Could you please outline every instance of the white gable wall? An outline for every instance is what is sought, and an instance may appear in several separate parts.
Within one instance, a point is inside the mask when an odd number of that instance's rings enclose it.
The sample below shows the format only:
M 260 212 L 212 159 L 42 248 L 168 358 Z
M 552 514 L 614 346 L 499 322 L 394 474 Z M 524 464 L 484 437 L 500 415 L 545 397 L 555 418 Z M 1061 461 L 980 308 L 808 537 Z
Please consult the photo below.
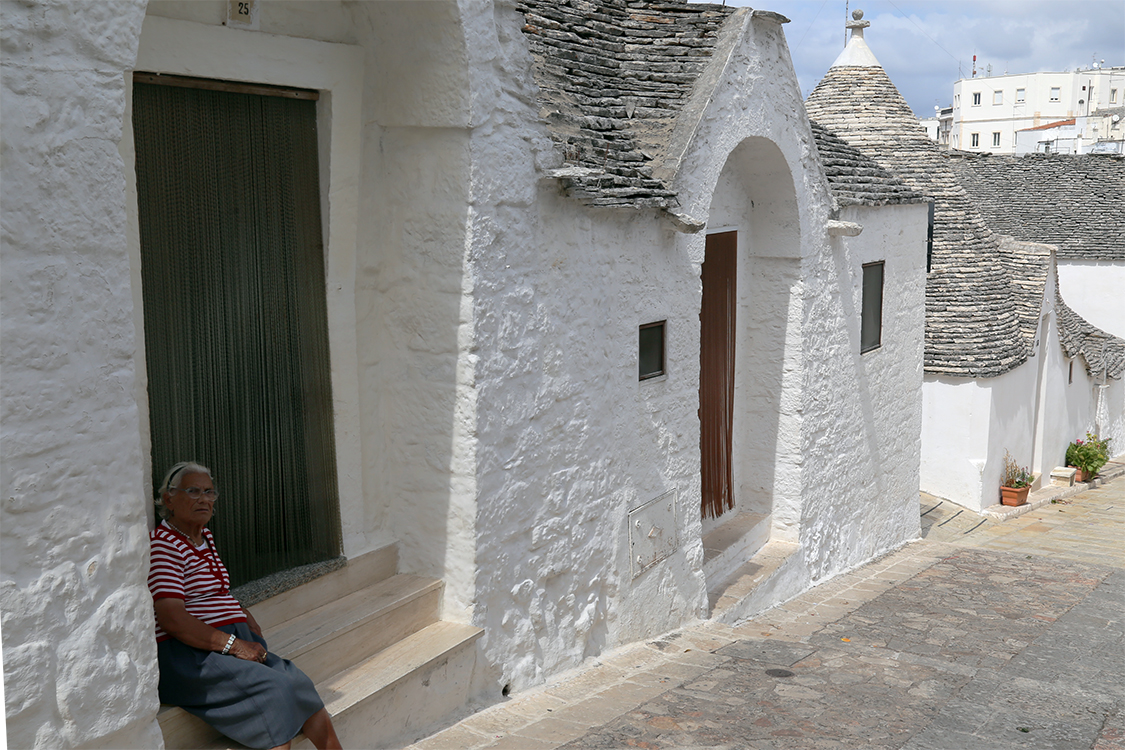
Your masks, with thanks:
M 495 161 L 474 161 L 474 185 L 491 186 L 474 193 L 471 265 L 478 415 L 477 624 L 485 628 L 483 654 L 493 669 L 487 689 L 524 687 L 603 649 L 659 633 L 704 614 L 699 486 L 698 358 L 699 272 L 706 234 L 681 235 L 654 212 L 587 209 L 546 181 L 532 206 L 522 192 L 531 157 L 525 151 L 498 171 Z M 736 227 L 745 246 L 746 346 L 739 355 L 750 372 L 776 373 L 770 441 L 752 451 L 755 426 L 748 418 L 735 460 L 772 466 L 774 496 L 792 498 L 780 527 L 802 546 L 794 572 L 756 606 L 767 606 L 917 535 L 917 473 L 925 205 L 865 212 L 874 229 L 847 246 L 829 242 L 824 227 L 830 205 L 780 28 L 745 14 L 746 30 L 684 156 L 678 184 L 685 214 L 720 229 Z M 669 557 L 633 578 L 627 512 L 668 491 L 676 491 L 678 547 Z M 886 352 L 862 362 L 858 354 L 858 268 L 870 253 L 888 259 Z M 504 73 L 500 109 L 529 88 L 527 50 L 513 32 L 520 19 L 501 17 L 495 63 Z M 636 353 L 639 324 L 668 320 L 668 375 L 638 383 Z M 483 121 L 474 133 L 474 150 L 522 138 L 545 163 L 538 120 Z M 763 144 L 742 180 L 720 177 L 746 139 Z M 755 363 L 755 327 L 768 330 Z M 747 417 L 752 417 L 754 395 L 744 391 Z M 764 281 L 773 297 L 757 299 Z

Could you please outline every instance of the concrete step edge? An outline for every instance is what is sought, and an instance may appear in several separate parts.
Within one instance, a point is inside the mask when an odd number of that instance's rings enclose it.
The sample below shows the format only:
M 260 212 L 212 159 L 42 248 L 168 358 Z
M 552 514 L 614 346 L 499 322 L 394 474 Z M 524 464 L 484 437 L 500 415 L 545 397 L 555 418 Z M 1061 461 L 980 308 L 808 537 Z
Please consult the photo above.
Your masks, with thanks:
M 712 556 L 709 560 L 705 558 L 703 569 L 706 580 L 710 582 L 722 582 L 728 579 L 731 575 L 768 542 L 771 531 L 772 514 L 754 514 L 757 520 L 743 530 L 739 538 L 731 542 L 720 552 Z M 737 518 L 732 522 L 738 522 Z
M 399 574 L 321 606 L 264 633 L 271 650 L 293 659 L 315 647 L 337 638 L 367 624 L 436 590 L 440 591 L 443 584 L 441 580 L 406 574 Z M 435 609 L 434 620 L 438 616 Z
M 331 715 L 343 714 L 354 706 L 384 690 L 391 689 L 415 672 L 424 670 L 456 650 L 472 645 L 485 631 L 474 626 L 443 621 L 439 621 L 398 642 L 361 663 L 325 681 L 317 689 L 323 688 L 322 699 L 329 691 L 337 693 L 338 697 L 324 699 Z
M 390 543 L 350 559 L 344 567 L 327 575 L 257 603 L 249 607 L 265 631 L 280 627 L 285 623 L 344 596 L 340 591 L 350 592 L 366 588 L 393 577 L 397 572 L 397 543 Z
M 711 609 L 711 619 L 725 621 L 728 613 L 738 610 L 745 601 L 753 595 L 756 590 L 766 584 L 780 572 L 787 561 L 791 559 L 801 549 L 797 543 L 778 540 L 770 540 L 752 557 L 746 563 L 739 567 L 726 579 L 708 590 L 708 596 Z

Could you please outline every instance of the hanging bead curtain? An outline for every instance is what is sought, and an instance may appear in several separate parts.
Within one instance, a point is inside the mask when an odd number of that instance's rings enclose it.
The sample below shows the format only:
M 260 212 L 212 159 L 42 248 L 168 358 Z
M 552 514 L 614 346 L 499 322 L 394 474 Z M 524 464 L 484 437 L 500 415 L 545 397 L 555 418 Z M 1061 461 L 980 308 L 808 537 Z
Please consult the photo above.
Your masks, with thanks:
M 220 495 L 210 527 L 236 586 L 275 572 L 339 556 L 341 548 L 335 458 L 317 156 L 316 101 L 136 82 L 133 106 L 153 475 L 157 483 L 174 462 L 193 459 L 212 468 Z

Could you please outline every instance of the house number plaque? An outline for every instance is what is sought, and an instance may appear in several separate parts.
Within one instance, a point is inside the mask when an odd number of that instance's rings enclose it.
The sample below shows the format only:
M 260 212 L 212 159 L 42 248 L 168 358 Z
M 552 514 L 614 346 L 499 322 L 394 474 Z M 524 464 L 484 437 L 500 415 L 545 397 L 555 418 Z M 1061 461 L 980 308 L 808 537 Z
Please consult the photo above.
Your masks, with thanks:
M 230 27 L 251 30 L 257 30 L 259 26 L 259 0 L 228 0 L 227 7 L 227 16 L 225 24 Z

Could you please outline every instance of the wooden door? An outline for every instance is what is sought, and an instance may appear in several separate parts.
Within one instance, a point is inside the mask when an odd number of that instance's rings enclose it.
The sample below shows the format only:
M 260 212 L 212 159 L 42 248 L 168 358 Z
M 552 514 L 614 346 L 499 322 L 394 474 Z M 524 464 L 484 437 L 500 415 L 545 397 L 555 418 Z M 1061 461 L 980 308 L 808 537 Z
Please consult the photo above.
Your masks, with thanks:
M 704 263 L 702 269 L 702 288 L 700 352 L 700 381 L 699 390 L 701 435 L 702 517 L 717 517 L 734 507 L 732 467 L 732 453 L 735 359 L 737 232 L 726 232 L 707 236 Z

